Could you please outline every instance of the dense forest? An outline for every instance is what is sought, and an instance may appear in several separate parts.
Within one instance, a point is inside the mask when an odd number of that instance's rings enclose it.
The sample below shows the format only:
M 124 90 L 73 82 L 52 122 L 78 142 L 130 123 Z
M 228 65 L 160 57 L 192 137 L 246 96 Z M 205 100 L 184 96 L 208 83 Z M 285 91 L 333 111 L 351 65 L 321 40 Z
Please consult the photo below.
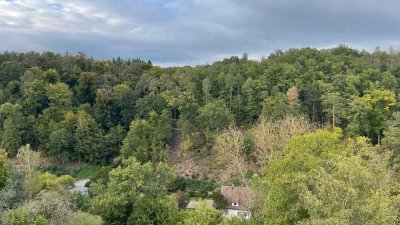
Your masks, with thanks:
M 399 84 L 400 80 L 400 53 L 392 50 L 382 52 L 378 47 L 374 52 L 360 51 L 341 44 L 335 48 L 320 50 L 309 48 L 278 51 L 258 61 L 248 59 L 247 53 L 240 57 L 234 56 L 208 65 L 162 68 L 142 59 L 128 59 L 96 60 L 81 53 L 77 55 L 29 52 L 25 53 L 3 52 L 0 58 L 0 223 L 13 225 L 78 224 L 163 224 L 180 225 L 267 224 L 271 225 L 288 224 L 400 224 L 400 188 L 399 184 L 400 126 Z M 223 217 L 221 211 L 225 206 L 219 188 L 222 184 L 251 189 L 250 209 L 253 216 L 249 219 Z M 91 168 L 88 195 L 67 192 L 78 178 L 77 170 Z M 217 208 L 204 207 L 194 210 L 185 210 L 188 200 L 193 199 L 214 199 Z

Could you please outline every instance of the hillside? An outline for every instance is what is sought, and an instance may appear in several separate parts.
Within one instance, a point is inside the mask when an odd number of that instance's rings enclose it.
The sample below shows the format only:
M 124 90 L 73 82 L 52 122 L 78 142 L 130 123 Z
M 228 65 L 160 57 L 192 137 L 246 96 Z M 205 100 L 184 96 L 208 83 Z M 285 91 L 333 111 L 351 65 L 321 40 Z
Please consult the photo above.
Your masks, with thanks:
M 0 54 L 0 140 L 6 156 L 0 158 L 0 201 L 0 211 L 5 210 L 4 218 L 14 213 L 19 218 L 29 207 L 19 205 L 26 201 L 38 204 L 46 198 L 59 199 L 61 205 L 76 205 L 65 211 L 78 211 L 88 218 L 100 216 L 106 224 L 172 224 L 191 224 L 187 218 L 198 218 L 202 221 L 215 219 L 215 224 L 232 224 L 236 222 L 221 219 L 212 208 L 204 219 L 194 211 L 177 211 L 178 205 L 192 197 L 217 200 L 220 195 L 218 187 L 225 185 L 245 187 L 252 191 L 251 208 L 254 219 L 235 221 L 241 224 L 309 224 L 370 224 L 394 224 L 400 222 L 398 202 L 398 166 L 400 123 L 399 101 L 400 53 L 382 51 L 366 52 L 341 45 L 335 48 L 320 50 L 310 48 L 276 51 L 266 58 L 258 61 L 248 59 L 246 53 L 241 57 L 234 56 L 208 65 L 162 68 L 142 59 L 127 59 L 97 60 L 83 55 L 62 55 L 49 52 L 29 52 L 25 53 L 5 52 Z M 90 196 L 70 197 L 65 188 L 73 184 L 74 170 L 92 164 L 90 175 Z M 24 149 L 31 159 L 40 151 L 44 167 L 52 165 L 62 172 L 55 174 L 20 159 Z M 36 221 L 48 221 L 39 214 L 30 218 Z M 24 191 L 24 196 L 18 196 L 15 192 L 18 188 Z M 13 164 L 18 164 L 19 171 L 13 171 Z

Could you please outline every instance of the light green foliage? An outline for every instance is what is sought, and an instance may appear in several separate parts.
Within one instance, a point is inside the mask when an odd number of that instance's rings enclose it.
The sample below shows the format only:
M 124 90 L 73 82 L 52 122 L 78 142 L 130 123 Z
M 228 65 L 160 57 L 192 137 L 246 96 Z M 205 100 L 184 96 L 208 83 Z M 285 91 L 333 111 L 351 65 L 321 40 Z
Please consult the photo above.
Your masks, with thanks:
M 109 174 L 109 181 L 105 184 L 99 183 L 92 185 L 92 193 L 94 194 L 92 211 L 101 216 L 107 224 L 141 224 L 134 222 L 138 219 L 147 223 L 153 224 L 172 224 L 175 217 L 177 204 L 173 201 L 166 197 L 166 188 L 175 180 L 176 176 L 173 169 L 162 163 L 155 168 L 149 163 L 141 165 L 135 158 L 131 157 L 123 160 L 122 165 L 112 170 Z M 161 217 L 166 222 L 161 223 Z
M 43 190 L 59 192 L 59 193 L 64 194 L 66 193 L 66 187 L 70 187 L 74 185 L 75 179 L 69 175 L 63 175 L 59 177 L 47 172 L 46 173 L 34 172 L 31 180 L 27 180 L 26 183 L 26 188 L 28 192 L 29 192 L 31 196 L 35 195 L 41 191 Z
M 218 210 L 208 207 L 205 203 L 204 205 L 195 210 L 191 210 L 181 211 L 180 213 L 182 222 L 178 223 L 180 225 L 218 225 L 221 221 L 221 212 Z
M 71 108 L 72 104 L 72 92 L 66 84 L 59 82 L 60 83 L 50 84 L 45 87 L 47 97 L 49 100 L 49 107 L 44 110 L 43 114 L 46 115 L 46 114 L 56 121 L 60 121 L 64 115 L 65 112 Z
M 393 224 L 396 216 L 393 206 L 393 201 L 390 191 L 391 174 L 386 169 L 385 160 L 372 149 L 363 138 L 345 143 L 340 139 L 341 135 L 337 132 L 331 133 L 324 131 L 318 131 L 311 134 L 293 138 L 286 148 L 283 156 L 271 162 L 267 168 L 264 180 L 259 184 L 265 191 L 265 197 L 264 211 L 267 224 Z
M 84 212 L 77 212 L 73 214 L 73 216 L 72 221 L 67 225 L 102 225 L 103 223 L 103 222 L 100 216 L 91 215 L 91 214 Z
M 387 121 L 391 115 L 393 106 L 395 106 L 396 102 L 395 94 L 391 91 L 387 90 L 373 90 L 361 97 L 355 98 L 351 104 L 351 114 L 350 123 L 348 127 L 348 131 L 351 135 L 355 136 L 359 135 L 366 136 L 370 138 L 376 143 L 380 143 L 380 138 L 383 131 L 387 124 Z

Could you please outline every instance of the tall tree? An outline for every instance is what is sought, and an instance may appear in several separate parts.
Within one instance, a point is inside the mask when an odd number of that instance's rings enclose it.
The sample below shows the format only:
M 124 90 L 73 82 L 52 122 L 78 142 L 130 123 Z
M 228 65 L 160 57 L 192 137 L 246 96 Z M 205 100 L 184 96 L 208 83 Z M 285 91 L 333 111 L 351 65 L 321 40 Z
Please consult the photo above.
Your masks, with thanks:
M 102 149 L 102 140 L 103 136 L 102 131 L 98 125 L 95 121 L 90 115 L 83 111 L 77 111 L 77 117 L 76 121 L 77 121 L 74 137 L 76 144 L 75 148 L 77 153 L 79 154 L 80 158 L 88 162 L 97 163 L 104 163 L 105 159 L 101 156 L 103 155 L 102 151 L 107 151 L 107 149 Z

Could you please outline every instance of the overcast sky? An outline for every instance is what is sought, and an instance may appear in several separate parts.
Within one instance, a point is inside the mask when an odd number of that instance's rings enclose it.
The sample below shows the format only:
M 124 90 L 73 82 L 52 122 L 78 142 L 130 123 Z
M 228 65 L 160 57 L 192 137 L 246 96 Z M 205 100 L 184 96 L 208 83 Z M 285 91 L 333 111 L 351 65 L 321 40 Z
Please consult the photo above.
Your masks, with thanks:
M 81 51 L 96 58 L 107 59 L 114 57 L 151 59 L 154 63 L 164 66 L 209 63 L 227 56 L 238 55 L 247 52 L 251 58 L 257 59 L 278 49 L 305 47 L 327 48 L 343 44 L 347 44 L 354 48 L 370 50 L 379 45 L 383 50 L 392 47 L 400 49 L 400 0 L 394 0 L 129 0 L 66 0 L 62 1 L 52 0 L 0 0 L 0 51 L 10 50 L 19 51 L 53 51 L 61 53 L 69 52 L 74 53 Z

